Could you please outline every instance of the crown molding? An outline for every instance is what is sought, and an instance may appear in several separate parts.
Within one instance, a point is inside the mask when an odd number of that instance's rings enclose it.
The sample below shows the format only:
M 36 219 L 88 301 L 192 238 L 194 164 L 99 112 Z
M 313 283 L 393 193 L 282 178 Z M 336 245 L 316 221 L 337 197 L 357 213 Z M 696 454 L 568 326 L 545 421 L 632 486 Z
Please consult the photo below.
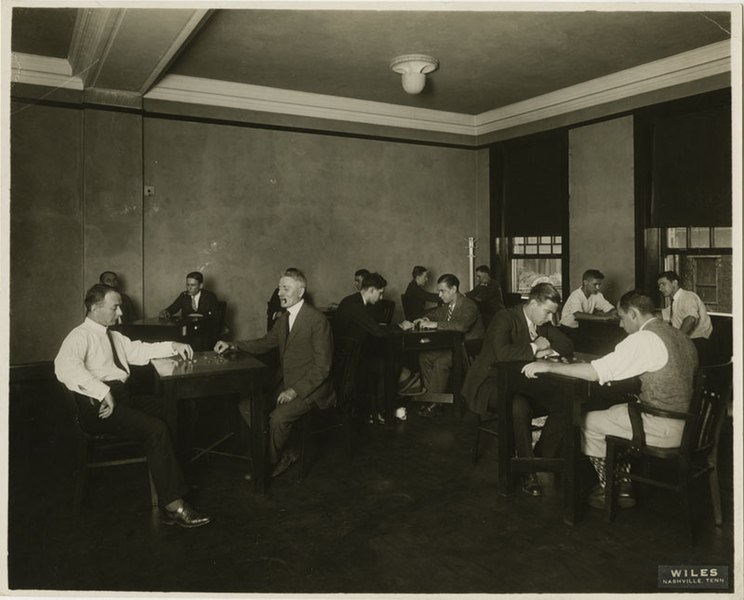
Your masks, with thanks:
M 41 56 L 17 52 L 12 52 L 12 82 L 76 90 L 83 90 L 83 83 L 80 77 L 72 75 L 70 63 L 65 59 Z
M 70 63 L 77 73 L 79 73 L 86 87 L 94 86 L 100 74 L 111 44 L 127 9 L 85 8 L 80 8 L 77 12 L 73 36 L 68 54 Z
M 729 72 L 731 65 L 731 41 L 724 41 L 618 72 L 527 100 L 476 115 L 476 135 L 482 135 L 549 118 L 666 88 Z
M 474 117 L 470 115 L 347 98 L 208 79 L 176 75 L 168 75 L 146 95 L 145 99 L 201 104 L 280 114 L 327 119 L 466 135 L 474 135 Z

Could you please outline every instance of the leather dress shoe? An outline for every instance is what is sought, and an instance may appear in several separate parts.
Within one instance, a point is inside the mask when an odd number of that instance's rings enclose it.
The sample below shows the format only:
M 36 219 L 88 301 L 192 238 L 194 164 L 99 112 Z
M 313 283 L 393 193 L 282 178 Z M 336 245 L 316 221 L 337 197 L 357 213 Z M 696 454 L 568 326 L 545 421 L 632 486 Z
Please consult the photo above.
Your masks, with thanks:
M 279 461 L 275 466 L 272 472 L 272 477 L 277 477 L 286 471 L 298 460 L 299 456 L 296 450 L 289 450 L 284 453 Z
M 252 474 L 253 473 L 249 472 L 244 475 L 244 480 L 249 482 L 253 480 Z
M 538 497 L 542 495 L 542 488 L 540 484 L 536 474 L 532 473 L 526 475 L 522 487 L 522 491 L 527 494 L 534 497 Z
M 184 501 L 181 507 L 173 511 L 163 508 L 161 512 L 161 522 L 168 525 L 178 525 L 185 528 L 196 528 L 210 523 L 211 519 L 210 517 L 199 512 Z
M 632 485 L 630 481 L 621 481 L 618 485 L 618 505 L 622 508 L 631 508 L 635 506 L 636 502 Z

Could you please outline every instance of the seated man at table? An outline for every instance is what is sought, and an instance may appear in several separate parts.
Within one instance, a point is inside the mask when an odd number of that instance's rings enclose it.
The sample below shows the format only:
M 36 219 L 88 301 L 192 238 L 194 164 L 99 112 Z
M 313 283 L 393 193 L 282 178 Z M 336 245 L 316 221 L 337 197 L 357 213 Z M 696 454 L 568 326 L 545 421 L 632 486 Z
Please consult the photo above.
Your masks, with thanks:
M 151 359 L 178 355 L 185 359 L 191 359 L 194 353 L 189 345 L 175 342 L 147 343 L 130 340 L 120 333 L 109 329 L 121 315 L 120 293 L 107 285 L 96 284 L 86 293 L 85 304 L 87 312 L 85 321 L 70 332 L 63 342 L 54 362 L 56 375 L 59 381 L 75 394 L 82 426 L 90 433 L 110 433 L 141 442 L 145 445 L 148 463 L 157 492 L 163 522 L 189 528 L 201 526 L 210 522 L 210 517 L 199 513 L 183 499 L 187 488 L 173 448 L 173 442 L 166 422 L 175 422 L 174 407 L 167 406 L 162 398 L 133 396 L 127 386 L 131 365 L 146 365 Z
M 465 340 L 483 338 L 485 329 L 476 303 L 459 292 L 460 281 L 454 274 L 444 274 L 437 279 L 438 298 L 444 303 L 428 312 L 425 316 L 414 322 L 424 329 L 433 329 L 463 332 Z M 418 360 L 424 387 L 428 393 L 442 393 L 446 391 L 449 375 L 452 368 L 453 352 L 446 350 L 432 350 L 419 353 Z M 441 404 L 431 402 L 422 407 L 419 416 L 432 417 L 442 414 Z
M 111 271 L 104 271 L 99 277 L 99 282 L 115 289 L 119 294 L 121 298 L 121 311 L 122 313 L 117 322 L 117 324 L 124 324 L 129 323 L 137 319 L 137 314 L 132 301 L 130 297 L 119 289 L 120 282 L 116 273 Z
M 560 294 L 551 283 L 539 283 L 530 290 L 527 302 L 498 312 L 494 317 L 486 333 L 482 350 L 468 371 L 462 391 L 471 411 L 484 417 L 488 411 L 495 412 L 499 382 L 494 376 L 494 367 L 499 363 L 528 361 L 553 355 L 572 356 L 574 349 L 572 341 L 551 324 L 551 320 L 561 301 Z M 566 415 L 547 398 L 526 397 L 516 393 L 513 398 L 513 426 L 517 456 L 529 458 L 536 456 L 554 458 L 559 452 Z M 531 424 L 533 417 L 541 416 L 548 415 L 539 440 L 533 451 L 532 445 Z M 529 474 L 525 478 L 522 488 L 525 493 L 534 496 L 540 496 L 543 491 L 535 474 Z
M 403 307 L 406 319 L 413 321 L 422 317 L 426 311 L 426 302 L 439 303 L 439 297 L 437 293 L 427 291 L 425 287 L 428 281 L 429 273 L 427 269 L 423 266 L 418 265 L 413 267 L 412 272 L 412 279 L 409 283 L 403 296 L 405 305 Z
M 219 309 L 218 303 L 216 295 L 212 292 L 203 288 L 204 277 L 201 272 L 195 271 L 187 274 L 186 279 L 186 290 L 179 295 L 169 306 L 160 312 L 159 316 L 163 319 L 168 319 L 176 315 L 180 312 L 180 316 L 184 318 L 190 315 L 198 315 L 204 317 L 215 316 Z
M 276 323 L 262 338 L 233 342 L 217 341 L 214 350 L 219 354 L 228 350 L 262 354 L 278 348 L 280 364 L 275 384 L 276 408 L 270 413 L 269 432 L 269 457 L 273 466 L 272 476 L 276 477 L 290 468 L 300 458 L 295 448 L 285 448 L 295 421 L 315 407 L 325 409 L 337 403 L 331 375 L 333 349 L 330 325 L 324 315 L 304 300 L 307 281 L 303 273 L 295 268 L 284 272 L 279 281 L 279 298 L 285 311 L 278 319 Z M 251 426 L 250 399 L 242 400 L 239 407 L 241 414 L 249 426 L 262 427 L 259 423 Z
M 693 344 L 683 333 L 654 317 L 654 302 L 645 292 L 634 290 L 623 295 L 618 304 L 618 312 L 622 326 L 629 335 L 610 354 L 586 364 L 565 364 L 540 361 L 528 364 L 522 370 L 527 377 L 534 377 L 544 372 L 561 374 L 603 384 L 639 376 L 641 381 L 640 402 L 653 407 L 678 412 L 687 412 L 693 394 L 693 380 L 698 364 L 696 352 Z M 589 504 L 597 508 L 605 508 L 604 489 L 607 476 L 617 476 L 619 484 L 619 503 L 621 507 L 630 507 L 635 504 L 629 479 L 623 475 L 629 473 L 629 462 L 620 462 L 617 474 L 606 474 L 605 469 L 606 446 L 605 435 L 611 435 L 629 439 L 634 437 L 627 403 L 615 405 L 606 410 L 588 412 L 584 417 L 582 429 L 582 447 L 598 474 L 600 484 L 590 493 Z M 679 447 L 685 421 L 646 414 L 642 414 L 642 424 L 648 445 L 667 448 Z
M 665 298 L 670 298 L 669 307 L 662 310 L 662 318 L 688 336 L 693 342 L 698 352 L 700 364 L 706 364 L 709 341 L 713 329 L 712 324 L 705 305 L 697 294 L 691 291 L 681 288 L 679 275 L 673 271 L 666 271 L 658 275 L 657 281 L 659 290 Z
M 394 327 L 382 325 L 376 320 L 370 308 L 374 306 L 383 296 L 387 282 L 379 273 L 367 273 L 362 280 L 360 291 L 343 298 L 334 315 L 333 328 L 335 336 L 352 338 L 358 340 L 361 346 L 360 367 L 361 374 L 368 380 L 373 391 L 373 406 L 371 412 L 371 420 L 381 423 L 385 422 L 382 412 L 384 401 L 385 349 L 379 342 L 386 337 L 413 328 L 413 324 L 405 320 Z M 393 369 L 398 372 L 397 364 Z M 411 374 L 406 374 L 408 380 Z M 404 384 L 411 384 L 409 380 Z
M 489 327 L 488 326 L 495 313 L 504 308 L 504 302 L 501 287 L 496 279 L 491 278 L 490 268 L 486 265 L 479 265 L 475 271 L 476 286 L 464 295 L 476 302 L 481 314 L 485 327 Z
M 565 332 L 570 335 L 572 330 L 576 329 L 580 326 L 577 318 L 584 320 L 598 320 L 605 321 L 616 317 L 615 307 L 604 298 L 603 294 L 599 291 L 605 276 L 599 270 L 589 269 L 583 273 L 581 287 L 573 291 L 567 299 L 563 307 L 560 323 L 560 327 L 569 329 Z

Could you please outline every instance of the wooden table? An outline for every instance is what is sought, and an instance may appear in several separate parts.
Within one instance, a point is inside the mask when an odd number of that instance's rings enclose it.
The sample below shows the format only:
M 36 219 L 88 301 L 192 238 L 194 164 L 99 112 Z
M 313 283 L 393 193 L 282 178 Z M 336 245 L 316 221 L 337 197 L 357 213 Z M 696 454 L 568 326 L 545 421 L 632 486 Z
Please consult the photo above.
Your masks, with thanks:
M 151 361 L 156 371 L 158 381 L 162 388 L 167 401 L 176 402 L 183 400 L 228 395 L 236 395 L 250 400 L 252 414 L 251 437 L 252 459 L 252 470 L 254 489 L 257 493 L 265 493 L 267 481 L 266 450 L 268 435 L 268 421 L 266 413 L 265 397 L 263 392 L 268 372 L 266 365 L 253 356 L 246 353 L 229 353 L 218 357 L 213 351 L 195 352 L 193 361 L 173 358 L 155 359 Z M 176 433 L 178 424 L 170 424 Z
M 180 323 L 174 320 L 166 320 L 155 317 L 151 318 L 140 319 L 129 323 L 118 325 L 115 328 L 130 339 L 148 342 L 171 341 L 182 341 L 184 332 Z
M 615 346 L 627 336 L 625 330 L 620 327 L 618 318 L 605 318 L 601 320 L 587 319 L 578 314 L 575 318 L 579 324 L 578 328 L 572 331 L 572 337 L 575 347 L 578 352 L 600 355 L 606 354 L 614 350 Z
M 563 509 L 563 521 L 574 526 L 579 514 L 580 490 L 577 479 L 577 468 L 580 455 L 580 431 L 582 420 L 582 410 L 587 402 L 621 402 L 624 394 L 637 392 L 640 386 L 637 379 L 611 383 L 601 386 L 597 383 L 554 374 L 540 373 L 536 379 L 529 379 L 520 372 L 526 362 L 513 362 L 497 364 L 499 386 L 497 398 L 498 426 L 498 489 L 501 494 L 506 495 L 513 493 L 516 486 L 517 474 L 544 471 L 562 473 Z M 515 456 L 512 416 L 512 397 L 515 392 L 563 404 L 568 417 L 562 441 L 562 456 L 558 458 L 521 458 Z M 582 362 L 589 362 L 595 355 L 577 354 L 577 358 Z
M 388 422 L 392 422 L 398 385 L 398 375 L 396 367 L 402 354 L 408 352 L 417 352 L 432 350 L 449 350 L 453 352 L 453 364 L 450 378 L 455 400 L 459 405 L 463 405 L 460 393 L 462 387 L 463 369 L 463 336 L 460 332 L 449 330 L 441 330 L 417 331 L 411 330 L 395 335 L 391 335 L 386 338 L 387 344 L 385 362 L 385 417 Z

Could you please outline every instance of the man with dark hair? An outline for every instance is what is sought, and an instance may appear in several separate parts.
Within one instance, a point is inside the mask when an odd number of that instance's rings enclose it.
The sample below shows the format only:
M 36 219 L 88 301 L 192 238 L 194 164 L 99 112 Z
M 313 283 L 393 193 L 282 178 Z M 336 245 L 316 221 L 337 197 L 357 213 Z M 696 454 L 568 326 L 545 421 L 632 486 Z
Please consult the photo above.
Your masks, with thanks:
M 403 307 L 406 319 L 413 321 L 423 316 L 425 312 L 426 302 L 439 303 L 439 295 L 424 289 L 429 277 L 429 271 L 423 266 L 418 265 L 413 267 L 412 274 L 412 279 L 409 283 L 402 298 L 404 304 Z
M 488 327 L 495 313 L 504 308 L 503 294 L 500 286 L 497 280 L 491 278 L 490 268 L 486 265 L 479 265 L 475 271 L 476 286 L 464 295 L 476 302 L 481 314 L 486 328 Z
M 173 443 L 166 422 L 174 423 L 176 417 L 173 405 L 167 405 L 162 398 L 133 396 L 127 385 L 130 374 L 130 365 L 145 365 L 153 358 L 168 357 L 176 354 L 185 359 L 192 359 L 193 352 L 190 346 L 176 342 L 147 343 L 131 340 L 110 328 L 121 315 L 120 294 L 108 285 L 96 284 L 86 293 L 85 302 L 87 313 L 85 321 L 70 332 L 63 342 L 54 362 L 56 375 L 59 381 L 74 393 L 83 428 L 92 433 L 111 433 L 142 442 L 146 448 L 148 463 L 158 495 L 162 522 L 189 528 L 204 525 L 210 522 L 210 518 L 198 512 L 182 499 L 187 489 L 173 447 Z
M 360 369 L 369 380 L 372 387 L 375 391 L 374 398 L 375 405 L 372 410 L 372 418 L 384 423 L 382 412 L 384 394 L 384 375 L 385 369 L 384 354 L 385 348 L 378 342 L 383 338 L 412 328 L 413 324 L 405 319 L 395 327 L 382 325 L 375 319 L 369 308 L 377 303 L 383 296 L 387 282 L 380 274 L 372 272 L 365 275 L 362 281 L 360 291 L 343 298 L 339 304 L 333 319 L 333 328 L 335 336 L 352 338 L 358 340 L 361 346 Z
M 195 271 L 187 274 L 186 279 L 186 290 L 177 297 L 172 304 L 160 312 L 160 318 L 168 319 L 174 316 L 180 312 L 182 318 L 195 314 L 204 317 L 211 317 L 215 316 L 219 310 L 218 302 L 215 294 L 210 291 L 203 288 L 204 277 L 201 272 Z
M 269 432 L 269 455 L 273 468 L 272 476 L 276 477 L 290 468 L 299 459 L 299 453 L 293 448 L 285 449 L 294 422 L 316 406 L 322 410 L 336 404 L 336 397 L 330 373 L 332 364 L 333 346 L 330 327 L 326 317 L 303 299 L 308 281 L 299 269 L 287 269 L 279 280 L 279 298 L 285 311 L 270 330 L 261 338 L 230 343 L 220 340 L 215 345 L 214 350 L 219 354 L 229 351 L 242 351 L 254 354 L 262 354 L 278 348 L 280 364 L 275 383 L 276 408 L 270 413 Z M 241 414 L 249 426 L 262 427 L 261 423 L 251 424 L 250 400 L 242 400 L 239 406 Z
M 693 344 L 683 333 L 654 317 L 654 301 L 643 291 L 634 290 L 622 295 L 617 308 L 621 325 L 629 335 L 615 347 L 614 351 L 587 364 L 565 364 L 542 361 L 530 363 L 522 369 L 526 377 L 536 377 L 539 373 L 550 372 L 604 384 L 639 376 L 641 381 L 640 402 L 649 406 L 677 412 L 687 412 L 693 394 L 693 381 L 698 364 L 697 355 Z M 605 508 L 604 489 L 607 477 L 617 475 L 605 473 L 606 434 L 632 440 L 633 432 L 627 404 L 616 404 L 608 409 L 586 413 L 582 429 L 582 444 L 584 453 L 589 457 L 599 477 L 599 486 L 590 494 L 589 503 L 595 508 Z M 642 423 L 648 445 L 665 448 L 673 448 L 679 446 L 685 421 L 644 414 Z M 629 464 L 624 460 L 618 470 L 620 507 L 629 507 L 635 504 L 629 478 Z
M 496 411 L 499 382 L 491 376 L 494 372 L 493 367 L 498 363 L 528 361 L 553 355 L 570 356 L 574 350 L 572 341 L 551 324 L 551 319 L 557 310 L 561 300 L 560 294 L 551 283 L 540 283 L 531 288 L 527 302 L 498 312 L 494 317 L 486 334 L 482 350 L 467 373 L 462 392 L 471 411 L 482 416 Z M 513 398 L 513 424 L 517 456 L 530 458 L 536 455 L 548 458 L 556 457 L 560 448 L 563 427 L 568 415 L 546 399 L 515 394 Z M 532 448 L 531 422 L 534 417 L 548 414 L 538 445 Z M 528 474 L 525 478 L 522 488 L 527 495 L 538 496 L 543 493 L 536 474 Z
M 120 282 L 116 273 L 112 271 L 105 271 L 99 275 L 99 282 L 109 286 L 118 291 L 121 299 L 121 311 L 122 313 L 118 320 L 118 324 L 124 324 L 129 323 L 137 319 L 137 314 L 132 301 L 130 297 L 119 289 Z
M 370 271 L 364 268 L 362 268 L 357 270 L 354 274 L 354 286 L 357 291 L 360 291 L 364 277 L 368 275 Z
M 713 330 L 712 324 L 705 305 L 698 295 L 691 291 L 681 288 L 679 275 L 673 271 L 666 271 L 659 274 L 657 281 L 659 290 L 665 298 L 669 298 L 669 306 L 662 310 L 662 318 L 691 338 L 698 352 L 700 361 L 703 365 L 707 362 L 708 342 Z
M 424 329 L 448 330 L 462 332 L 465 340 L 482 338 L 485 330 L 478 308 L 474 302 L 459 292 L 460 281 L 454 274 L 443 274 L 437 280 L 438 297 L 444 304 L 431 310 L 423 317 L 414 322 Z M 418 358 L 422 381 L 427 392 L 436 393 L 445 393 L 452 365 L 453 352 L 445 350 L 433 350 L 419 353 Z M 442 406 L 437 403 L 428 403 L 419 412 L 420 416 L 431 417 L 442 414 Z
M 563 307 L 560 325 L 567 328 L 574 329 L 578 328 L 577 316 L 585 320 L 600 320 L 605 321 L 616 317 L 616 312 L 614 306 L 606 300 L 599 290 L 605 277 L 599 270 L 589 269 L 582 274 L 582 286 L 570 294 Z

